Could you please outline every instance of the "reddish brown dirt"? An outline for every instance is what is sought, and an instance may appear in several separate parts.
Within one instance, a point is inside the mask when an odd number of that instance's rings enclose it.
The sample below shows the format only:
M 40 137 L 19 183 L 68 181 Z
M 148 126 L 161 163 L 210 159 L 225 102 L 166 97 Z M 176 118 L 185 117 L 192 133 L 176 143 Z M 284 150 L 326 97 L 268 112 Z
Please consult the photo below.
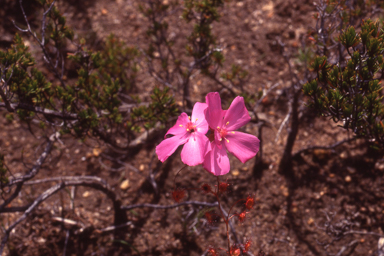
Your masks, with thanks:
M 262 130 L 263 154 L 262 164 L 255 165 L 255 159 L 243 164 L 231 157 L 232 172 L 222 178 L 232 185 L 230 190 L 223 199 L 226 209 L 239 199 L 251 195 L 256 198 L 256 207 L 249 212 L 245 223 L 233 222 L 240 241 L 252 240 L 251 252 L 256 255 L 261 248 L 267 255 L 281 256 L 298 255 L 327 255 L 322 243 L 333 240 L 324 230 L 328 215 L 334 214 L 333 224 L 345 220 L 355 223 L 354 230 L 382 234 L 384 205 L 382 188 L 384 184 L 382 167 L 376 163 L 380 157 L 360 141 L 344 145 L 333 150 L 313 150 L 299 156 L 293 161 L 294 177 L 286 177 L 277 171 L 287 136 L 287 128 L 283 129 L 276 140 L 277 132 L 288 111 L 288 100 L 285 91 L 291 84 L 289 68 L 282 54 L 281 42 L 286 45 L 286 53 L 294 57 L 307 31 L 316 22 L 312 17 L 316 10 L 312 2 L 306 0 L 292 1 L 245 0 L 228 2 L 221 12 L 221 23 L 214 24 L 213 31 L 222 47 L 226 59 L 225 70 L 233 63 L 239 64 L 250 73 L 245 90 L 253 94 L 263 88 L 267 89 L 276 83 L 280 84 L 268 97 L 258 109 L 259 117 L 268 121 L 268 127 Z M 175 209 L 159 210 L 146 208 L 133 210 L 127 213 L 131 225 L 116 234 L 99 231 L 113 224 L 113 210 L 110 202 L 103 194 L 88 188 L 80 187 L 75 191 L 74 208 L 71 208 L 70 190 L 64 190 L 43 203 L 11 234 L 7 248 L 7 255 L 63 255 L 66 236 L 68 231 L 69 237 L 65 255 L 203 255 L 209 246 L 226 248 L 225 225 L 221 222 L 209 226 L 201 215 L 203 208 L 186 206 Z M 126 156 L 122 161 L 138 169 L 139 174 L 127 166 L 114 164 L 109 158 L 115 155 L 106 145 L 101 145 L 101 154 L 94 148 L 98 145 L 93 141 L 82 142 L 65 136 L 62 144 L 56 143 L 55 148 L 35 179 L 72 175 L 95 175 L 106 180 L 121 198 L 123 205 L 146 203 L 169 205 L 174 203 L 171 196 L 175 174 L 182 166 L 179 150 L 161 166 L 154 153 L 154 148 L 161 141 L 161 137 L 149 142 L 133 155 Z M 111 32 L 130 45 L 145 46 L 145 33 L 148 23 L 138 11 L 138 0 L 97 1 L 59 1 L 59 8 L 77 33 L 89 39 L 96 48 Z M 0 120 L 0 146 L 8 167 L 14 175 L 25 172 L 42 151 L 41 131 L 32 135 L 25 124 L 5 119 L 6 112 L 2 109 Z M 301 118 L 300 129 L 293 152 L 314 145 L 329 145 L 351 136 L 329 120 L 318 118 L 306 110 Z M 331 253 L 338 253 L 342 247 L 355 240 L 357 248 L 351 254 L 347 251 L 341 255 L 377 255 L 377 236 L 352 234 L 335 241 L 327 250 Z M 196 188 L 205 183 L 215 185 L 216 179 L 200 166 L 186 168 L 177 179 L 177 184 L 186 188 Z M 1 18 L 9 16 L 0 27 L 0 47 L 7 48 L 14 32 L 10 20 L 15 18 L 21 22 L 16 1 L 11 1 L 10 5 L 0 13 Z M 203 101 L 207 92 L 218 90 L 219 86 L 197 74 L 192 80 L 192 97 L 194 101 Z M 12 205 L 17 206 L 30 202 L 46 189 L 56 183 L 26 186 Z M 170 31 L 181 37 L 188 34 L 188 26 L 180 22 L 180 9 L 169 17 Z M 190 189 L 186 200 L 214 202 L 214 198 Z M 156 81 L 143 71 L 138 79 L 140 86 L 152 88 Z M 0 214 L 1 225 L 8 227 L 20 214 Z M 54 217 L 62 217 L 79 222 L 79 226 L 63 225 Z M 258 136 L 258 124 L 249 123 L 244 130 Z M 147 178 L 151 173 L 153 169 L 158 189 L 154 190 Z M 38 48 L 31 42 L 31 38 L 25 37 L 33 52 L 38 56 Z M 130 180 L 126 191 L 119 188 L 124 180 Z M 178 44 L 179 52 L 183 51 L 183 40 Z M 31 10 L 31 19 L 37 18 Z

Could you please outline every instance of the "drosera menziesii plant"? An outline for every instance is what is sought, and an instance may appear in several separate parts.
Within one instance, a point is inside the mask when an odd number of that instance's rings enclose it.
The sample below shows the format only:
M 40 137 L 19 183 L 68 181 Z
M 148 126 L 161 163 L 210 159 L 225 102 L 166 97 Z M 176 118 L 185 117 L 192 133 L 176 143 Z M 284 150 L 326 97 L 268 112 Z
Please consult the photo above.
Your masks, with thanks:
M 220 95 L 216 92 L 210 92 L 206 97 L 206 103 L 197 102 L 193 108 L 192 116 L 188 117 L 187 113 L 182 113 L 179 117 L 175 125 L 169 129 L 165 136 L 172 133 L 173 137 L 165 138 L 156 148 L 156 152 L 160 161 L 164 162 L 170 155 L 174 153 L 178 146 L 185 144 L 182 150 L 181 155 L 182 162 L 190 166 L 203 165 L 204 169 L 215 176 L 217 180 L 217 184 L 214 190 L 207 182 L 199 188 L 203 193 L 212 195 L 217 199 L 219 214 L 205 212 L 205 217 L 209 224 L 211 224 L 221 218 L 226 225 L 227 249 L 209 247 L 208 252 L 211 256 L 219 255 L 220 250 L 224 250 L 228 256 L 237 256 L 247 252 L 251 245 L 251 241 L 247 240 L 244 244 L 231 244 L 229 233 L 230 222 L 232 218 L 237 217 L 240 223 L 244 222 L 248 213 L 253 207 L 255 202 L 253 197 L 249 195 L 247 198 L 236 201 L 227 212 L 223 209 L 220 197 L 226 192 L 230 184 L 226 182 L 220 181 L 220 176 L 227 174 L 230 170 L 229 159 L 227 155 L 227 150 L 236 156 L 241 162 L 245 163 L 256 155 L 259 150 L 260 140 L 253 135 L 235 131 L 249 122 L 251 119 L 245 106 L 243 97 L 238 96 L 233 101 L 228 110 L 222 110 Z M 174 200 L 179 203 L 185 195 L 185 189 L 175 187 L 172 195 Z M 231 213 L 235 205 L 243 202 L 244 206 L 240 213 Z M 176 175 L 184 169 L 182 167 Z

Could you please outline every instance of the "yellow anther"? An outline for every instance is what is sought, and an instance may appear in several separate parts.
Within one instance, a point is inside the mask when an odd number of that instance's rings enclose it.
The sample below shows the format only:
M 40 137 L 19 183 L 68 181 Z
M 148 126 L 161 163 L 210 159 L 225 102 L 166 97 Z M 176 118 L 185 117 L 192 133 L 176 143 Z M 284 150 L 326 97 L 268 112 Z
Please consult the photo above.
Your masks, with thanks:
M 226 124 L 227 126 L 229 124 L 229 120 Z
M 183 125 L 178 125 L 181 127 L 183 127 Z
M 189 132 L 189 131 L 188 127 L 186 130 Z
M 188 115 L 189 121 L 191 119 L 190 115 L 189 117 Z
M 227 143 L 229 143 L 229 141 L 230 140 L 226 139 Z
M 235 134 L 235 132 L 233 131 L 230 133 Z
M 222 138 L 220 138 L 219 141 L 222 141 Z
M 199 119 L 197 118 L 196 118 L 195 122 Z
M 218 127 L 217 125 L 217 129 L 220 129 L 219 125 Z

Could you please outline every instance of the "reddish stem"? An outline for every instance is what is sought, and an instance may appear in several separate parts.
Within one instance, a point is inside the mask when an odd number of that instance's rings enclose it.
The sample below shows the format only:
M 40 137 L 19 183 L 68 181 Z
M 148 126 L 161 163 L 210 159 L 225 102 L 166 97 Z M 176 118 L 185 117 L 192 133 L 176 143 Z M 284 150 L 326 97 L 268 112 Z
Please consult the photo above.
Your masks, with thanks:
M 180 169 L 176 174 L 174 178 L 174 188 L 176 188 L 176 178 L 179 173 L 186 167 L 188 166 L 186 165 Z
M 215 194 L 216 197 L 218 202 L 218 206 L 221 213 L 223 219 L 226 225 L 227 240 L 228 244 L 228 252 L 230 252 L 230 248 L 229 231 L 229 224 L 228 219 L 229 213 L 228 216 L 225 216 L 222 210 L 220 201 L 219 196 L 219 184 L 220 186 L 219 176 L 217 176 L 217 192 Z
M 228 218 L 230 215 L 230 213 L 234 206 L 238 203 L 242 201 L 246 201 L 246 199 L 240 199 L 233 204 L 228 212 Z M 230 219 L 235 215 L 237 214 L 235 214 L 228 219 Z

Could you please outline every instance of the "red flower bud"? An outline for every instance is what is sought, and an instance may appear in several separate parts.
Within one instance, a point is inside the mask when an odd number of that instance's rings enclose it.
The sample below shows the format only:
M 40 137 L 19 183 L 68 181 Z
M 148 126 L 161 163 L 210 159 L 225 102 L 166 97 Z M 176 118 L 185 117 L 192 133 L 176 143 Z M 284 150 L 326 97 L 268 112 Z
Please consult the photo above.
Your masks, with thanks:
M 251 210 L 253 208 L 254 204 L 254 198 L 250 196 L 248 196 L 245 203 L 245 207 L 249 210 Z
M 219 192 L 222 193 L 226 192 L 230 184 L 225 182 L 221 182 L 219 185 Z
M 202 189 L 204 193 L 209 193 L 213 190 L 211 190 L 211 186 L 207 184 L 203 184 L 201 188 Z
M 232 245 L 234 246 L 231 246 L 229 253 L 230 256 L 239 256 L 241 252 L 240 248 L 236 245 Z
M 181 200 L 182 199 L 183 199 L 185 195 L 185 191 L 181 189 L 177 189 L 172 192 L 172 196 L 175 201 L 175 202 L 179 203 Z
M 246 213 L 247 214 L 245 211 L 239 214 L 238 215 L 238 216 L 240 223 L 244 222 L 246 217 Z
M 248 239 L 244 245 L 244 249 L 243 252 L 246 253 L 249 249 L 251 245 L 251 241 L 249 240 Z
M 210 254 L 212 256 L 218 256 L 218 255 L 217 251 L 213 248 L 209 248 L 208 250 L 208 254 Z

